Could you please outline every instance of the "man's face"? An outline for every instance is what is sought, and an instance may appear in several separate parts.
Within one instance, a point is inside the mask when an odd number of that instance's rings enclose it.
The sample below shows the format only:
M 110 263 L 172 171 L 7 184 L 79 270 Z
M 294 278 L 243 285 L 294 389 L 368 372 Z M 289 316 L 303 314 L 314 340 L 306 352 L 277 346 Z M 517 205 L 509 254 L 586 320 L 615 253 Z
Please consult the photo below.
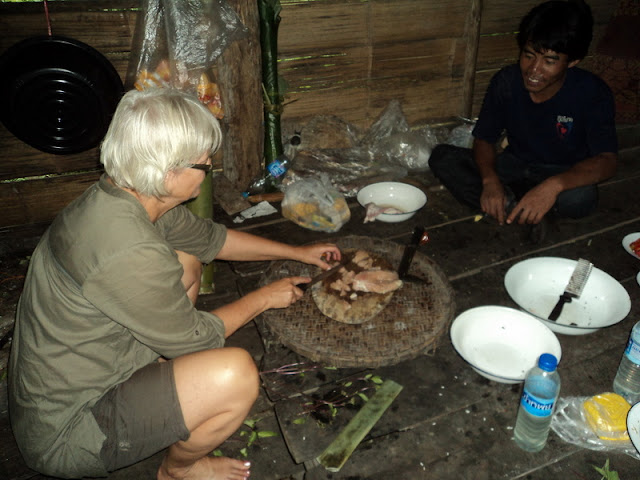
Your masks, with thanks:
M 536 52 L 530 44 L 526 44 L 521 52 L 519 63 L 522 76 L 525 88 L 530 94 L 533 101 L 537 103 L 543 102 L 554 96 L 561 88 L 565 80 L 568 68 L 575 66 L 580 60 L 569 62 L 566 54 L 560 53 L 550 50 L 546 50 L 542 52 Z

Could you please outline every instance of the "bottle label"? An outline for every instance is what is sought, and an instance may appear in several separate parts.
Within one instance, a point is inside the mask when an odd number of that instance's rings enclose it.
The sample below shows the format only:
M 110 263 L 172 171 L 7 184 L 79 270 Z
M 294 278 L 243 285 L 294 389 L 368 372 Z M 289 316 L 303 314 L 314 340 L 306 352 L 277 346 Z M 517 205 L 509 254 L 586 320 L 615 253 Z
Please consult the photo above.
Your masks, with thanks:
M 537 397 L 525 390 L 524 391 L 521 398 L 521 406 L 530 414 L 537 417 L 547 417 L 551 415 L 554 407 L 554 399 L 544 399 Z
M 625 354 L 629 360 L 636 364 L 640 365 L 640 344 L 634 341 L 632 337 L 630 337 L 627 346 L 625 350 Z
M 278 160 L 274 160 L 274 161 L 270 163 L 267 167 L 267 168 L 273 177 L 277 178 L 281 176 L 285 173 L 286 173 L 286 170 L 282 164 Z

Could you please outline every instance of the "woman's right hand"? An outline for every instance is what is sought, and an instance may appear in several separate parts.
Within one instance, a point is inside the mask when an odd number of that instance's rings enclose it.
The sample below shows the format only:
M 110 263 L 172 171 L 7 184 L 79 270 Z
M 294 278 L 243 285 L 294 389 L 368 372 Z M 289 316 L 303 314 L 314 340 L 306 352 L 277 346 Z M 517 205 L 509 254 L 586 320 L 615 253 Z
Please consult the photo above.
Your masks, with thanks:
M 229 337 L 235 331 L 265 311 L 271 309 L 286 308 L 302 297 L 303 291 L 296 286 L 301 283 L 310 282 L 310 277 L 297 276 L 280 279 L 253 291 L 231 303 L 219 307 L 211 312 L 223 321 L 225 328 L 225 338 Z
M 297 285 L 302 283 L 306 283 L 310 281 L 310 277 L 287 277 L 273 282 L 259 289 L 256 293 L 263 295 L 266 300 L 267 309 L 280 308 L 286 308 L 302 297 L 304 293 Z

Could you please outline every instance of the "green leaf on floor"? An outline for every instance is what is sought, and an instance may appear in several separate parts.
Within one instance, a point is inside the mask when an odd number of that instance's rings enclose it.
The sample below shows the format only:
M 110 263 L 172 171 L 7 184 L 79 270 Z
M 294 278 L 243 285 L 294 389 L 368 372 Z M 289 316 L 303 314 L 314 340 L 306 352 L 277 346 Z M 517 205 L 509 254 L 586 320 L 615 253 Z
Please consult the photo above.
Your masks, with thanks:
M 593 466 L 598 473 L 602 475 L 601 480 L 620 480 L 618 473 L 609 469 L 609 460 L 608 458 L 602 468 Z

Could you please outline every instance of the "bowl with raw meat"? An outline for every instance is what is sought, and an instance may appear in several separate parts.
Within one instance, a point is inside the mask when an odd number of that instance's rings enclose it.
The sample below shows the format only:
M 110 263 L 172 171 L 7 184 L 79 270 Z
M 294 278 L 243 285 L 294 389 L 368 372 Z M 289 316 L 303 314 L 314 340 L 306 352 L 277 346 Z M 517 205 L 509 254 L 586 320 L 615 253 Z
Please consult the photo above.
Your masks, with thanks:
M 358 202 L 366 209 L 365 223 L 376 220 L 383 222 L 392 223 L 402 222 L 414 216 L 417 211 L 424 207 L 427 202 L 427 196 L 421 189 L 412 185 L 400 182 L 378 182 L 364 187 L 358 192 L 357 197 Z

